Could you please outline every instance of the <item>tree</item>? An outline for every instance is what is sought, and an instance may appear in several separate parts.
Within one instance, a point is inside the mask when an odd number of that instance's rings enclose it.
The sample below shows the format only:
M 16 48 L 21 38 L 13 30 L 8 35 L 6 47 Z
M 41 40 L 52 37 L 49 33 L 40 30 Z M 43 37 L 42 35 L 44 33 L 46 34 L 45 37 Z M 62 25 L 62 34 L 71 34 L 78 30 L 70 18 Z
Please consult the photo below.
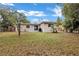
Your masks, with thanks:
M 20 17 L 20 22 L 25 23 L 30 23 L 27 19 L 27 18 L 23 13 L 19 13 Z
M 3 31 L 8 31 L 8 27 L 13 25 L 12 24 L 9 20 L 2 20 L 1 25 L 1 26 L 3 29 Z
M 20 31 L 20 27 L 21 23 L 29 23 L 29 22 L 26 18 L 26 17 L 23 13 L 19 13 L 15 11 L 16 21 L 17 19 L 17 25 L 18 35 L 19 37 L 21 32 Z
M 24 23 L 28 23 L 29 22 L 24 14 L 18 12 L 9 8 L 5 7 L 6 8 L 2 7 L 0 9 L 0 15 L 1 15 L 3 20 L 1 22 L 1 24 L 0 24 L 3 29 L 3 30 L 7 31 L 9 29 L 7 27 L 17 25 L 17 17 L 16 13 L 21 15 L 19 16 L 20 18 L 19 17 L 20 21 L 20 22 Z M 4 29 L 6 28 L 7 30 Z M 8 24 L 7 25 L 7 23 L 8 23 Z
M 70 23 L 73 23 L 69 20 L 67 20 L 65 19 L 63 23 L 63 27 L 65 27 L 67 33 L 68 31 L 69 30 L 72 28 L 72 24 Z
M 70 30 L 70 32 L 74 32 L 72 31 L 76 29 L 79 27 L 79 4 L 75 4 L 71 3 L 72 4 L 64 4 L 63 11 L 62 11 L 65 18 L 65 24 L 66 28 Z
M 57 26 L 62 25 L 62 19 L 61 21 L 60 17 L 58 17 L 56 23 Z

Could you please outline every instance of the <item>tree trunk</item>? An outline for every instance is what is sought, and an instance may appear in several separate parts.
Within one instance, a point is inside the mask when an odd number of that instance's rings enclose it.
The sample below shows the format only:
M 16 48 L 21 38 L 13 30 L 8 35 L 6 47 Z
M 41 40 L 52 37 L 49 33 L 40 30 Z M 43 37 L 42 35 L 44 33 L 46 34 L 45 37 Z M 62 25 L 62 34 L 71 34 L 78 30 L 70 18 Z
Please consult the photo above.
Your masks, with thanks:
M 20 36 L 20 22 L 18 25 L 18 36 Z
M 66 27 L 66 32 L 68 32 L 68 29 Z
M 71 30 L 68 32 L 73 33 L 73 29 L 69 29 Z

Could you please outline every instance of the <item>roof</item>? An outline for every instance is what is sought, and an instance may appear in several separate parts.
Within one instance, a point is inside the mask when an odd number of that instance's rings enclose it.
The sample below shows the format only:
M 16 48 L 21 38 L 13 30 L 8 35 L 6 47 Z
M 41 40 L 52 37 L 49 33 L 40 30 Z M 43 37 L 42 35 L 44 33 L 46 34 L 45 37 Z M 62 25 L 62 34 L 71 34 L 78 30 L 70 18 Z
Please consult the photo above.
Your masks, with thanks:
M 39 25 L 39 23 L 30 23 L 30 25 Z
M 31 23 L 21 23 L 21 25 L 29 25 Z
M 44 21 L 40 23 L 21 23 L 21 25 L 35 25 L 46 24 L 51 24 L 51 25 L 56 23 L 52 22 L 50 22 Z
M 46 22 L 44 21 L 39 24 L 44 24 L 42 23 L 47 24 L 54 24 L 54 22 Z

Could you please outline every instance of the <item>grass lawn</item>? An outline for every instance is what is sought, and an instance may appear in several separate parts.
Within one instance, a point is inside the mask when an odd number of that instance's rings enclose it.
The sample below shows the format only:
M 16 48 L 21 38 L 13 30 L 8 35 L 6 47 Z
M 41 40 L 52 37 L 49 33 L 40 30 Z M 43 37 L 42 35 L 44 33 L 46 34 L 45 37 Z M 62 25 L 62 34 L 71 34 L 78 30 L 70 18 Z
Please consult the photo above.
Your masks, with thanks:
M 25 32 L 26 33 L 21 33 L 21 37 L 19 37 L 18 38 L 17 33 L 11 32 L 1 32 L 0 35 L 0 55 L 8 55 L 12 56 L 11 55 L 15 56 L 18 55 L 16 56 L 20 55 L 20 56 L 24 55 L 22 56 L 27 55 L 25 56 L 29 55 L 33 55 L 31 56 L 36 55 L 49 55 L 53 56 L 54 54 L 54 56 L 61 55 L 79 55 L 79 34 L 75 34 L 65 33 L 40 33 L 38 32 L 34 33 L 36 32 L 33 33 L 29 32 L 31 33 Z

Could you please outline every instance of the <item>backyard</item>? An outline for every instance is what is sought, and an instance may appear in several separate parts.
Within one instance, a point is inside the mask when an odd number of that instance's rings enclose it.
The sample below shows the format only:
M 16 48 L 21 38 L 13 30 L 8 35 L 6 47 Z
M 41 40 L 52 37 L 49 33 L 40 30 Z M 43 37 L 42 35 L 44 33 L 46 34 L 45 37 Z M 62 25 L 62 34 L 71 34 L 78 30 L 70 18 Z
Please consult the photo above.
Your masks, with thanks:
M 65 55 L 79 55 L 79 34 L 75 34 L 65 33 L 47 33 L 33 32 L 35 33 L 31 32 L 27 32 L 21 33 L 21 36 L 19 37 L 18 38 L 17 33 L 13 32 L 1 32 L 0 35 L 0 55 L 6 56 L 4 55 L 8 56 L 6 55 L 15 56 L 26 56 L 24 55 L 28 56 L 28 55 L 32 56 L 30 55 L 35 56 L 33 55 L 41 56 L 41 55 L 45 56 L 49 56 L 49 55 L 53 56 L 54 54 L 54 56 Z

